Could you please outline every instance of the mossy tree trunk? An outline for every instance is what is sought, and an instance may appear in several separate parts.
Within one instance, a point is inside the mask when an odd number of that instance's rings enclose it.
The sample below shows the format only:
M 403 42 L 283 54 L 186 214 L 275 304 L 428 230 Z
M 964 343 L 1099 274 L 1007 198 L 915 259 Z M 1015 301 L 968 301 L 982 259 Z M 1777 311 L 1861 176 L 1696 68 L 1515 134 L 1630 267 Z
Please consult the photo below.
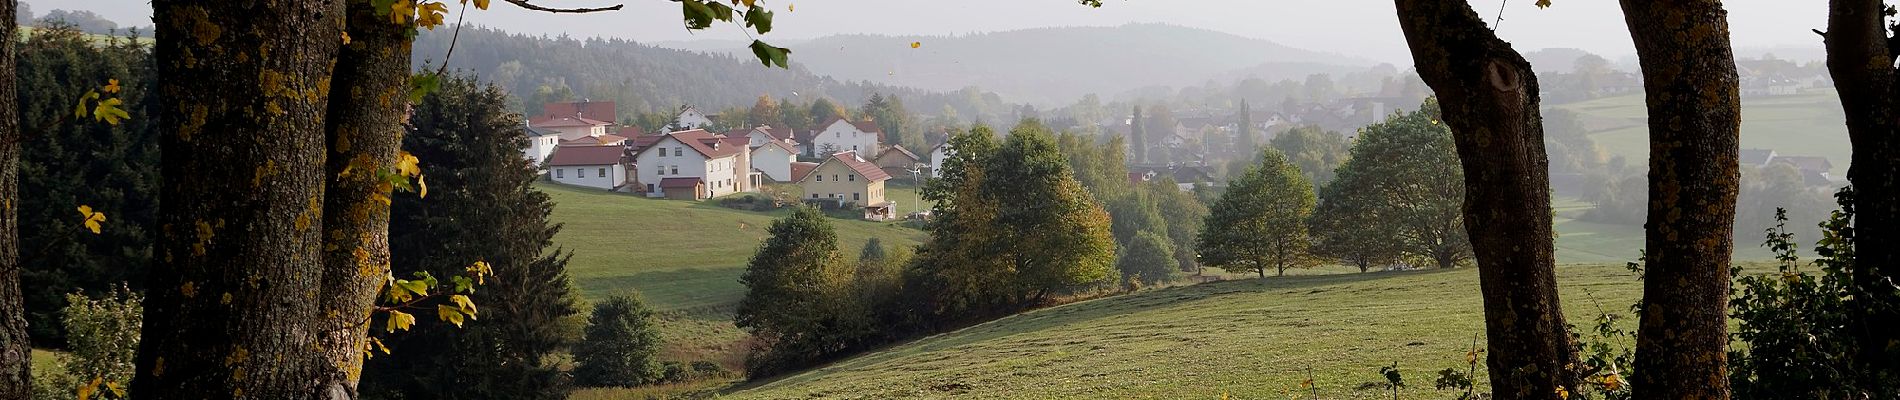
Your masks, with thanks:
M 147 313 L 132 391 L 147 399 L 253 398 L 262 399 L 348 398 L 327 386 L 323 318 L 323 246 L 326 139 L 325 126 L 333 69 L 342 36 L 344 3 L 340 0 L 161 0 L 154 3 L 160 96 L 166 105 L 153 117 L 159 121 L 163 161 L 158 259 L 148 282 Z
M 328 361 L 324 385 L 355 396 L 362 371 L 367 330 L 376 297 L 390 271 L 389 230 L 391 189 L 371 171 L 394 171 L 400 149 L 408 97 L 411 49 L 410 28 L 377 15 L 369 0 L 351 0 L 347 6 L 348 32 L 353 40 L 339 51 L 334 77 L 325 130 L 329 144 L 325 172 L 328 177 L 323 217 L 325 254 L 322 280 L 323 351 Z
M 21 266 L 18 258 L 19 236 L 17 215 L 19 150 L 22 137 L 18 128 L 15 60 L 19 44 L 19 40 L 5 40 L 0 45 L 0 399 L 24 399 L 32 397 L 29 371 L 31 360 L 30 342 L 27 336 L 23 294 L 20 287 Z M 16 38 L 17 21 L 10 19 L 0 22 L 0 38 Z M 15 15 L 17 8 L 17 0 L 0 0 L 0 15 Z
M 1857 287 L 1873 289 L 1892 284 L 1889 280 L 1900 276 L 1900 201 L 1894 201 L 1900 194 L 1900 109 L 1900 85 L 1896 81 L 1895 54 L 1900 51 L 1900 40 L 1888 35 L 1882 0 L 1832 0 L 1825 39 L 1828 68 L 1833 79 L 1844 111 L 1853 152 L 1848 177 L 1855 189 L 1855 259 L 1854 280 Z M 1889 294 L 1871 290 L 1857 297 L 1852 329 L 1862 345 L 1856 360 L 1865 371 L 1886 371 L 1885 379 L 1900 379 L 1893 370 L 1900 369 L 1900 307 L 1900 301 Z
M 1666 399 L 1721 399 L 1729 396 L 1726 362 L 1727 318 L 1734 212 L 1739 183 L 1738 160 L 1740 112 L 1738 79 L 1724 10 L 1719 0 L 1656 1 L 1626 0 L 1620 1 L 1641 62 L 1647 102 L 1650 145 L 1644 291 L 1633 378 L 1637 398 Z
M 1561 310 L 1555 278 L 1548 176 L 1536 78 L 1528 62 L 1507 43 L 1498 38 L 1466 2 L 1457 0 L 1395 0 L 1398 16 L 1421 78 L 1438 94 L 1444 120 L 1451 128 L 1464 172 L 1465 193 L 1463 210 L 1479 272 L 1486 321 L 1487 363 L 1493 392 L 1499 399 L 1555 399 L 1560 386 L 1574 393 L 1576 378 L 1569 369 L 1577 360 Z

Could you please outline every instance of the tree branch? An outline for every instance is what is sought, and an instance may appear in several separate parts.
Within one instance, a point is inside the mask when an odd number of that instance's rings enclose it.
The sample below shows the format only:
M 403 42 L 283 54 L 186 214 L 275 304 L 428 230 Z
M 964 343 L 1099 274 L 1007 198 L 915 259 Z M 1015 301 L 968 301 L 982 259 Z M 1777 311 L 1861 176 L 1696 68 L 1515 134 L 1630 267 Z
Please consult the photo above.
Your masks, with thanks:
M 553 8 L 537 5 L 532 3 L 527 0 L 503 0 L 525 9 L 553 13 L 588 13 L 621 10 L 624 5 L 620 4 L 606 7 L 590 8 Z

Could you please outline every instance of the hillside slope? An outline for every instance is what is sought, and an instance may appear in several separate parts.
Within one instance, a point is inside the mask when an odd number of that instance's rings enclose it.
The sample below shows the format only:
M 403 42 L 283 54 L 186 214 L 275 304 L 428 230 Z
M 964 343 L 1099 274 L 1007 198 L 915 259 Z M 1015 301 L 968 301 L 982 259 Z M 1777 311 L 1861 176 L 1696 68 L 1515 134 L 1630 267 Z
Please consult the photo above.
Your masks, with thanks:
M 1452 392 L 1433 392 L 1431 382 L 1442 368 L 1463 367 L 1464 355 L 1483 326 L 1475 268 L 1445 271 L 1328 275 L 1242 280 L 1157 290 L 1035 311 L 925 339 L 729 393 L 730 397 L 748 399 L 822 398 L 869 399 L 898 398 L 1220 398 L 1222 393 L 1248 399 L 1288 397 L 1283 391 L 1297 391 L 1311 368 L 1321 398 L 1390 399 L 1390 392 L 1357 389 L 1361 384 L 1379 381 L 1378 368 L 1397 361 L 1409 384 L 1404 398 L 1453 398 Z M 1575 323 L 1588 325 L 1601 310 L 1625 311 L 1640 293 L 1640 284 L 1620 267 L 1568 265 L 1558 268 L 1568 318 Z
M 761 213 L 722 208 L 709 202 L 693 202 L 647 199 L 636 196 L 554 184 L 541 184 L 536 187 L 548 193 L 556 204 L 550 220 L 564 226 L 554 239 L 556 245 L 575 254 L 567 267 L 572 280 L 585 298 L 596 299 L 637 289 L 656 310 L 667 311 L 720 307 L 736 303 L 745 292 L 738 279 L 751 255 L 768 235 L 766 229 L 774 219 L 787 212 Z M 915 246 L 924 236 L 922 231 L 891 224 L 839 219 L 833 220 L 843 252 L 852 255 L 871 237 L 881 238 L 888 246 Z

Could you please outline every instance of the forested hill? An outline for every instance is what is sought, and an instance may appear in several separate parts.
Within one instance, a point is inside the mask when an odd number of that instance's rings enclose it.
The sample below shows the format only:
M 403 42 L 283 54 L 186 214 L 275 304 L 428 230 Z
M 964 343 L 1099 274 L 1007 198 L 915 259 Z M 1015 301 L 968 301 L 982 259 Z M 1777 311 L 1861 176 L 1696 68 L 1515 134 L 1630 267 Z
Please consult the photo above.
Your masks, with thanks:
M 1342 70 L 1356 70 L 1375 64 L 1371 61 L 1284 46 L 1276 43 L 1204 29 L 1162 24 L 1132 24 L 1109 27 L 1053 27 L 953 36 L 838 35 L 785 44 L 794 49 L 793 60 L 818 73 L 847 80 L 860 80 L 933 90 L 953 90 L 973 85 L 995 91 L 1010 100 L 1043 104 L 1065 104 L 1090 92 L 1106 96 L 1141 87 L 1191 85 L 1229 71 L 1272 63 L 1335 66 Z M 717 43 L 669 42 L 667 46 L 715 50 Z M 1294 75 L 1261 77 L 1270 80 L 1303 78 L 1312 68 L 1297 68 Z M 744 47 L 732 47 L 726 51 L 745 52 Z
M 660 48 L 622 39 L 585 39 L 531 36 L 473 27 L 462 29 L 448 68 L 475 72 L 483 80 L 501 86 L 522 102 L 523 110 L 538 110 L 541 102 L 584 99 L 618 101 L 620 115 L 629 116 L 645 112 L 671 112 L 684 103 L 695 105 L 707 112 L 753 105 L 759 95 L 769 95 L 777 99 L 807 102 L 823 96 L 849 107 L 861 104 L 873 93 L 897 94 L 911 109 L 938 112 L 951 105 L 962 117 L 1004 121 L 1014 109 L 994 94 L 965 88 L 935 92 L 862 82 L 845 82 L 815 74 L 795 63 L 791 69 L 765 68 L 748 53 L 741 56 Z M 450 47 L 453 29 L 438 29 L 421 33 L 414 45 L 414 62 L 418 69 L 430 64 L 440 65 Z M 794 48 L 793 61 L 804 61 L 808 52 Z

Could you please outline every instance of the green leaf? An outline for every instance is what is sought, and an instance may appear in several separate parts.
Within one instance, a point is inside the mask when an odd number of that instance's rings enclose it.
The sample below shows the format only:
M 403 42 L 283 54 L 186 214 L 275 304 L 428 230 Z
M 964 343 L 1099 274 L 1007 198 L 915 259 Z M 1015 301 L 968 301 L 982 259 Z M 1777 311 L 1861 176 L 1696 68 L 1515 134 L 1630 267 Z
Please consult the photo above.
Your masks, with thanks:
M 792 50 L 785 48 L 781 48 L 772 46 L 760 40 L 756 40 L 749 46 L 757 57 L 758 57 L 763 65 L 770 67 L 775 65 L 781 68 L 787 68 L 787 59 Z
M 397 288 L 419 296 L 427 296 L 427 293 L 429 286 L 426 282 L 418 280 L 398 280 L 394 283 Z
M 721 3 L 714 1 L 705 3 L 709 10 L 712 17 L 721 21 L 733 21 L 734 17 L 734 11 L 731 7 Z
M 474 281 L 466 276 L 457 275 L 452 277 L 452 281 L 454 288 L 454 292 L 459 293 L 464 293 L 473 294 Z
M 96 120 L 101 120 L 111 125 L 117 125 L 120 120 L 129 118 L 129 113 L 120 107 L 122 101 L 117 98 L 111 98 L 99 102 L 94 111 L 94 116 Z
M 759 6 L 754 5 L 746 14 L 745 17 L 747 27 L 754 28 L 758 33 L 763 34 L 770 32 L 772 29 L 773 12 Z
M 411 103 L 420 102 L 423 97 L 439 89 L 441 81 L 440 76 L 434 73 L 424 73 L 413 76 L 410 82 L 410 88 L 409 99 Z
M 685 24 L 687 29 L 692 30 L 696 30 L 705 29 L 711 26 L 714 18 L 712 10 L 704 3 L 697 0 L 681 0 Z

